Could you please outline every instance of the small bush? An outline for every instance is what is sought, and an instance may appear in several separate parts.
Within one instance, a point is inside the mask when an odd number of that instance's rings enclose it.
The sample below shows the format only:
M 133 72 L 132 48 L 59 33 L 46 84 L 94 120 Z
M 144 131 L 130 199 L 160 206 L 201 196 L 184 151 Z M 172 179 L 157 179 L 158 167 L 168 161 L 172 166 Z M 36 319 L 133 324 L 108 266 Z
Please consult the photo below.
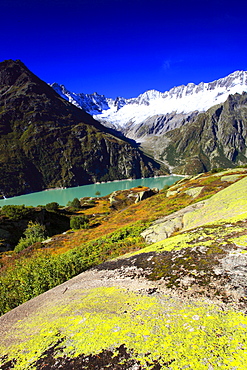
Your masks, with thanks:
M 89 227 L 88 222 L 89 224 L 89 220 L 87 216 L 85 215 L 81 215 L 83 216 L 75 216 L 71 217 L 70 222 L 70 227 L 73 229 L 85 229 Z
M 14 249 L 15 252 L 18 253 L 22 251 L 27 248 L 33 244 L 34 244 L 30 239 L 22 238 L 21 238 L 18 243 Z
M 45 207 L 47 211 L 57 211 L 59 207 L 59 204 L 56 202 L 50 202 L 52 203 L 47 203 Z
M 74 198 L 73 201 L 69 201 L 67 204 L 68 207 L 70 207 L 75 210 L 79 210 L 81 206 L 80 202 L 78 198 Z
M 25 237 L 20 239 L 14 250 L 14 251 L 18 253 L 28 247 L 37 242 L 39 242 L 43 241 L 46 237 L 46 233 L 45 226 L 35 222 L 30 221 L 27 228 L 24 233 Z

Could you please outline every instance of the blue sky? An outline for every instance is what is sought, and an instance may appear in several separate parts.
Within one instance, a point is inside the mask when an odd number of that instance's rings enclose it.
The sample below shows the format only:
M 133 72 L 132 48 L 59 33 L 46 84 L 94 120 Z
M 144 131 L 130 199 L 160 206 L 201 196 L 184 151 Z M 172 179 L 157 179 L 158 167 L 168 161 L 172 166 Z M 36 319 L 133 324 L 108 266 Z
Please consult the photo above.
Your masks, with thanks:
M 247 4 L 246 0 L 231 1 L 215 0 L 191 0 L 185 1 L 175 0 L 23 0 L 0 0 L 1 18 L 0 27 L 1 37 L 0 60 L 11 59 L 21 59 L 29 69 L 46 82 L 64 84 L 70 91 L 89 93 L 97 92 L 110 97 L 122 96 L 127 98 L 134 97 L 149 89 L 164 91 L 181 84 L 207 82 L 223 77 L 236 70 L 247 70 Z

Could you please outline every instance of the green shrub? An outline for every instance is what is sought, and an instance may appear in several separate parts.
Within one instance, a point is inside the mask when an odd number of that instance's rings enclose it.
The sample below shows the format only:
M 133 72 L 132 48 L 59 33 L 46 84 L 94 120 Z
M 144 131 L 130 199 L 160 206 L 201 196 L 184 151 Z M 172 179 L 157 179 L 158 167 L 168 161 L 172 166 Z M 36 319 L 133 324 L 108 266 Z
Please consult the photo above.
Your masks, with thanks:
M 47 211 L 57 211 L 59 207 L 59 204 L 56 202 L 50 202 L 52 203 L 47 203 L 45 207 Z
M 72 209 L 76 210 L 80 209 L 81 205 L 79 200 L 78 198 L 74 198 L 73 201 L 69 201 L 67 204 L 67 206 L 72 208 Z
M 14 250 L 14 251 L 18 253 L 28 247 L 37 242 L 41 242 L 42 241 L 46 238 L 45 227 L 45 226 L 35 222 L 30 221 L 27 228 L 24 233 L 25 237 L 20 239 Z
M 73 229 L 81 229 L 81 228 L 85 229 L 89 227 L 88 225 L 89 221 L 87 216 L 85 215 L 81 215 L 83 216 L 75 216 L 71 217 L 70 222 L 70 227 Z
M 27 207 L 24 205 L 4 205 L 2 208 L 2 213 L 10 219 L 15 221 L 20 220 L 26 217 L 30 214 L 33 207 Z
M 105 261 L 116 257 L 133 249 L 133 247 L 143 248 L 146 244 L 140 236 L 140 233 L 150 225 L 142 221 L 138 221 L 131 225 L 126 226 L 105 236 L 81 245 L 60 255 L 50 255 L 48 251 L 36 251 L 29 257 L 25 255 L 21 256 L 13 262 L 14 263 L 4 270 L 0 276 L 0 315 L 1 315 L 32 298 L 60 284 L 82 272 Z M 31 227 L 25 231 L 26 235 L 30 236 L 33 232 Z M 41 234 L 34 232 L 36 236 Z M 88 216 L 81 215 L 81 218 Z M 37 225 L 36 231 L 39 229 Z
M 30 239 L 22 238 L 21 238 L 18 243 L 14 249 L 15 252 L 18 253 L 27 248 L 36 242 L 32 242 Z

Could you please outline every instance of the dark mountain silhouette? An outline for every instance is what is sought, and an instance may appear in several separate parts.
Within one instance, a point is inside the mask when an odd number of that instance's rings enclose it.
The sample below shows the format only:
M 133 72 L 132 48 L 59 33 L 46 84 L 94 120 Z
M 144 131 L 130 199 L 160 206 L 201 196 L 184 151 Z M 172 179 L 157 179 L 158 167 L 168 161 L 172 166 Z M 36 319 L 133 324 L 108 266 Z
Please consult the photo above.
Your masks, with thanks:
M 6 197 L 45 189 L 53 187 L 68 187 L 87 184 L 100 181 L 149 176 L 160 173 L 160 165 L 156 162 L 142 154 L 128 139 L 116 137 L 114 131 L 103 126 L 84 111 L 61 98 L 52 88 L 35 75 L 20 61 L 8 60 L 0 63 L 0 165 L 1 171 L 0 190 Z

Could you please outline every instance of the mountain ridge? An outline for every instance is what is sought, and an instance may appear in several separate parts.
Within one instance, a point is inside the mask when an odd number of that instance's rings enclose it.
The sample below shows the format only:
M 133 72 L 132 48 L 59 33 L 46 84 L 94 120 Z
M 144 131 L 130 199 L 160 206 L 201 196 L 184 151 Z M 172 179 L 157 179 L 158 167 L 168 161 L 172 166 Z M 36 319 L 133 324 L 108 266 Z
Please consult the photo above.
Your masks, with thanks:
M 114 131 L 104 126 L 83 110 L 63 99 L 48 85 L 31 72 L 22 62 L 9 60 L 0 63 L 0 161 L 2 172 L 0 183 L 0 191 L 7 197 L 54 187 L 68 187 L 87 184 L 101 181 L 152 176 L 159 173 L 160 164 L 144 155 L 134 146 L 130 144 L 130 140 L 114 135 Z
M 247 92 L 241 94 L 230 95 L 224 103 L 213 106 L 205 112 L 201 113 L 186 125 L 168 132 L 152 142 L 154 152 L 157 145 L 161 150 L 157 157 L 166 162 L 173 167 L 174 172 L 178 171 L 180 173 L 192 174 L 202 172 L 206 172 L 215 168 L 231 168 L 236 166 L 245 165 L 247 162 L 247 145 L 246 141 L 247 129 Z
M 198 85 L 191 83 L 174 87 L 168 91 L 162 92 L 153 89 L 145 92 L 134 98 L 127 99 L 119 97 L 114 100 L 98 94 L 77 94 L 69 92 L 63 85 L 59 85 L 55 83 L 51 85 L 59 94 L 77 106 L 84 109 L 105 125 L 110 125 L 120 130 L 128 137 L 134 139 L 143 140 L 143 137 L 149 136 L 146 129 L 144 136 L 139 133 L 140 126 L 145 125 L 145 120 L 150 120 L 148 127 L 150 127 L 153 117 L 159 116 L 162 117 L 172 114 L 184 115 L 183 118 L 186 119 L 192 114 L 205 111 L 215 104 L 222 103 L 226 100 L 229 94 L 240 93 L 247 90 L 247 72 L 239 70 L 232 73 L 227 76 L 214 81 L 207 83 L 202 82 Z M 160 130 L 160 134 L 182 125 L 179 116 L 175 123 L 167 128 L 167 125 Z

